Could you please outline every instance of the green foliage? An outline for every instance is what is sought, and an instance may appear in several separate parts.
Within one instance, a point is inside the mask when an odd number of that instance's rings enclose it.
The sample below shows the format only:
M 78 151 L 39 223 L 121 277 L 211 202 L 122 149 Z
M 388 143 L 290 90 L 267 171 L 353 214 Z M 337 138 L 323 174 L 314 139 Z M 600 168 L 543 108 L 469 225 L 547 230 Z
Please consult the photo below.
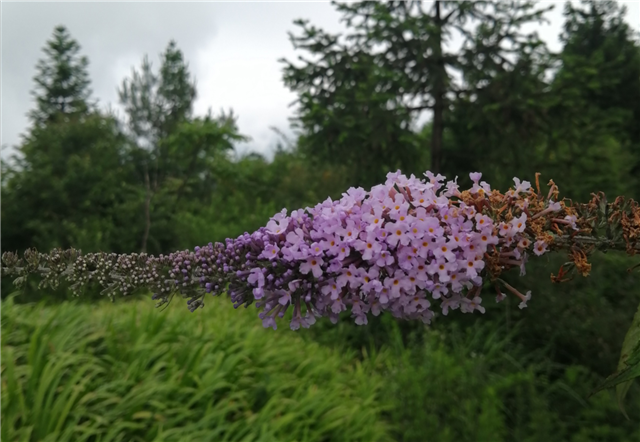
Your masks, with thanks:
M 149 227 L 148 236 L 148 252 L 159 253 L 170 252 L 181 246 L 181 232 L 185 225 L 185 220 L 193 215 L 200 216 L 202 209 L 220 193 L 220 177 L 218 171 L 229 163 L 230 152 L 233 148 L 233 143 L 245 139 L 238 132 L 232 115 L 214 119 L 209 115 L 204 118 L 196 118 L 191 121 L 179 123 L 171 135 L 159 143 L 163 152 L 163 177 L 161 181 L 140 192 L 149 190 L 149 224 L 143 224 Z M 192 248 L 197 243 L 188 243 L 187 247 Z
M 70 35 L 65 26 L 56 26 L 52 38 L 43 49 L 47 57 L 38 61 L 37 68 L 38 72 L 34 79 L 36 86 L 32 93 L 35 98 L 37 107 L 28 114 L 30 118 L 37 127 L 71 116 L 78 116 L 86 113 L 90 107 L 88 102 L 91 92 L 89 88 L 90 81 L 88 75 L 88 59 L 84 56 L 79 56 L 80 45 Z
M 637 425 L 626 421 L 617 411 L 614 399 L 609 394 L 601 393 L 588 402 L 584 399 L 589 385 L 593 385 L 597 379 L 586 369 L 578 365 L 556 366 L 550 362 L 543 348 L 528 353 L 521 343 L 523 336 L 521 327 L 509 332 L 495 324 L 476 323 L 462 330 L 455 327 L 429 334 L 420 341 L 411 342 L 405 350 L 399 343 L 394 347 L 395 355 L 387 376 L 392 382 L 386 384 L 385 397 L 395 399 L 395 405 L 389 408 L 390 420 L 399 423 L 395 438 L 402 441 L 421 441 L 427 433 L 439 441 L 600 441 L 620 441 L 633 440 L 639 436 Z M 636 421 L 640 411 L 634 405 L 633 414 Z
M 350 184 L 370 186 L 380 181 L 386 172 L 400 167 L 406 173 L 428 169 L 435 172 L 441 172 L 443 133 L 453 96 L 472 100 L 492 82 L 506 72 L 521 75 L 521 61 L 513 62 L 511 54 L 534 65 L 545 53 L 545 48 L 535 34 L 526 34 L 521 31 L 521 25 L 542 20 L 543 10 L 536 9 L 533 2 L 434 2 L 433 7 L 427 8 L 420 2 L 360 2 L 336 5 L 350 31 L 344 38 L 326 33 L 303 20 L 296 21 L 302 32 L 300 36 L 289 35 L 294 47 L 309 52 L 310 58 L 300 58 L 300 66 L 285 60 L 285 84 L 299 95 L 300 108 L 295 120 L 302 130 L 301 146 L 311 158 L 331 165 L 345 161 L 354 168 Z M 426 110 L 433 110 L 433 125 L 429 147 L 431 159 L 427 164 L 425 144 L 414 133 L 416 118 Z M 455 31 L 463 37 L 463 48 L 457 52 L 447 51 L 444 46 Z M 469 23 L 473 18 L 483 24 L 470 28 Z M 500 97 L 509 104 L 514 96 Z M 463 81 L 457 81 L 452 72 L 459 73 Z
M 214 302 L 206 312 L 193 314 L 173 308 L 163 313 L 154 310 L 148 303 L 102 304 L 98 307 L 71 303 L 50 307 L 38 305 L 16 305 L 10 299 L 2 304 L 2 423 L 2 439 L 6 441 L 52 440 L 95 441 L 127 440 L 136 441 L 240 440 L 247 441 L 293 440 L 302 441 L 389 441 L 386 425 L 380 419 L 381 407 L 376 399 L 383 380 L 370 374 L 363 365 L 352 363 L 338 352 L 302 341 L 292 334 L 267 334 L 256 321 L 254 311 L 233 311 L 223 302 Z
M 553 80 L 551 92 L 553 98 L 549 108 L 550 124 L 550 135 L 543 159 L 556 170 L 563 170 L 567 183 L 571 180 L 581 186 L 586 176 L 594 180 L 609 180 L 609 182 L 593 182 L 588 184 L 602 186 L 602 190 L 634 196 L 638 194 L 638 154 L 640 150 L 640 135 L 637 125 L 640 109 L 638 103 L 640 96 L 640 45 L 635 35 L 623 20 L 624 8 L 611 1 L 583 1 L 580 6 L 568 4 L 565 9 L 566 23 L 560 40 L 565 44 L 560 57 L 561 65 Z M 573 195 L 584 199 L 588 194 L 585 187 L 580 187 L 582 191 Z M 626 180 L 615 179 L 616 174 L 630 178 Z
M 428 434 L 430 439 L 441 441 L 611 441 L 633 440 L 639 436 L 637 422 L 640 417 L 638 405 L 638 389 L 631 388 L 629 401 L 631 421 L 627 421 L 618 411 L 615 398 L 607 392 L 601 392 L 587 399 L 590 391 L 604 379 L 587 365 L 596 363 L 586 356 L 586 366 L 575 360 L 559 362 L 557 354 L 560 349 L 553 334 L 546 340 L 531 335 L 529 316 L 509 320 L 499 311 L 508 309 L 489 302 L 486 317 L 474 318 L 455 313 L 444 320 L 437 319 L 431 327 L 413 326 L 385 316 L 365 327 L 356 327 L 346 322 L 336 325 L 320 323 L 308 330 L 299 331 L 305 338 L 343 348 L 345 352 L 361 349 L 364 361 L 370 358 L 378 363 L 376 371 L 387 380 L 382 391 L 382 398 L 387 404 L 385 416 L 392 425 L 394 441 L 422 441 Z M 567 331 L 550 313 L 547 321 L 554 327 Z M 592 323 L 575 333 L 591 330 Z M 599 354 L 596 348 L 591 353 Z
M 176 42 L 171 40 L 161 57 L 161 64 L 158 74 L 154 73 L 149 59 L 145 55 L 139 72 L 133 68 L 132 77 L 124 80 L 119 91 L 119 97 L 128 118 L 127 122 L 132 134 L 139 138 L 153 151 L 158 148 L 157 142 L 171 134 L 177 124 L 187 120 L 191 117 L 193 103 L 197 94 L 195 86 L 182 53 L 177 47 Z
M 610 0 L 567 5 L 561 53 L 553 55 L 521 26 L 541 18 L 533 3 L 439 1 L 428 7 L 404 2 L 338 4 L 347 21 L 349 39 L 329 34 L 301 20 L 293 44 L 310 58 L 285 64 L 284 83 L 298 94 L 300 139 L 277 151 L 272 162 L 256 154 L 236 156 L 233 147 L 241 139 L 233 113 L 195 118 L 191 108 L 197 92 L 181 50 L 171 41 L 156 72 L 147 60 L 120 87 L 127 116 L 126 125 L 90 109 L 86 59 L 64 28 L 56 28 L 35 76 L 37 105 L 15 164 L 2 164 L 2 249 L 74 247 L 87 251 L 133 252 L 143 248 L 154 254 L 192 247 L 255 230 L 282 208 L 295 209 L 337 197 L 351 185 L 376 185 L 390 169 L 418 174 L 435 167 L 430 155 L 441 146 L 440 171 L 451 178 L 479 170 L 494 187 L 507 188 L 514 176 L 533 181 L 535 171 L 543 173 L 541 185 L 553 178 L 565 196 L 586 201 L 592 191 L 640 197 L 640 44 L 623 19 L 623 9 Z M 640 300 L 638 273 L 625 271 L 638 261 L 614 255 L 595 256 L 591 277 L 554 286 L 548 278 L 567 258 L 551 254 L 545 262 L 533 263 L 519 283 L 533 291 L 534 299 L 522 312 L 510 300 L 495 305 L 489 292 L 481 327 L 474 316 L 453 314 L 428 329 L 421 324 L 400 323 L 388 316 L 373 318 L 368 327 L 356 327 L 348 317 L 336 325 L 324 321 L 294 337 L 288 330 L 273 334 L 255 326 L 254 313 L 230 312 L 217 303 L 191 316 L 182 309 L 152 313 L 132 299 L 123 305 L 92 307 L 64 303 L 46 308 L 3 303 L 2 440 L 196 440 L 208 439 L 279 440 L 422 440 L 619 442 L 639 439 L 638 382 L 629 387 L 625 403 L 631 422 L 624 421 L 609 390 L 587 397 L 619 363 L 619 375 L 603 384 L 609 387 L 638 367 L 627 340 L 619 362 L 621 344 Z M 463 30 L 463 48 L 448 52 L 441 43 Z M 416 128 L 417 117 L 430 110 L 443 117 Z M 32 288 L 14 300 L 41 299 L 45 294 Z
M 127 205 L 131 204 L 130 186 L 133 178 L 132 166 L 123 160 L 127 142 L 119 131 L 117 122 L 111 117 L 94 112 L 80 117 L 75 117 L 38 127 L 33 127 L 18 150 L 19 154 L 13 165 L 7 166 L 3 174 L 2 198 L 3 250 L 19 250 L 34 246 L 44 249 L 75 246 L 87 251 L 109 250 L 118 251 L 130 250 L 134 243 L 130 242 L 132 232 L 124 232 L 125 224 L 129 229 Z
M 639 306 L 632 323 L 625 337 L 622 347 L 620 359 L 618 365 L 617 371 L 606 379 L 594 392 L 594 393 L 603 389 L 615 387 L 619 405 L 625 414 L 623 402 L 634 380 L 640 377 L 640 306 Z
M 614 397 L 604 391 L 586 401 L 587 392 L 601 379 L 586 367 L 577 364 L 559 365 L 550 361 L 547 347 L 529 351 L 526 346 L 526 323 L 508 330 L 497 321 L 475 320 L 464 327 L 437 322 L 435 330 L 423 329 L 403 338 L 395 321 L 385 321 L 386 344 L 363 353 L 357 362 L 352 359 L 357 352 L 341 347 L 344 329 L 329 326 L 322 335 L 333 349 L 287 331 L 267 331 L 255 322 L 255 311 L 234 311 L 223 301 L 209 301 L 208 308 L 192 314 L 171 305 L 167 311 L 154 311 L 149 301 L 87 306 L 68 302 L 56 306 L 16 305 L 12 297 L 2 304 L 2 401 L 2 440 L 198 440 L 214 436 L 219 440 L 346 440 L 449 441 L 560 441 L 583 442 L 635 440 L 640 435 L 636 423 L 640 416 L 636 390 L 630 390 L 630 423 L 618 413 Z
M 268 162 L 259 154 L 251 154 L 240 158 L 218 157 L 216 162 L 212 166 L 214 185 L 210 193 L 195 201 L 183 211 L 178 220 L 179 225 L 178 229 L 179 247 L 191 248 L 199 244 L 206 244 L 212 241 L 222 241 L 226 238 L 235 237 L 245 232 L 251 232 L 266 224 L 271 216 L 284 208 L 292 209 L 312 205 L 330 196 L 339 197 L 346 187 L 345 176 L 340 169 L 316 168 L 309 166 L 301 152 L 279 148 L 275 154 L 273 161 Z

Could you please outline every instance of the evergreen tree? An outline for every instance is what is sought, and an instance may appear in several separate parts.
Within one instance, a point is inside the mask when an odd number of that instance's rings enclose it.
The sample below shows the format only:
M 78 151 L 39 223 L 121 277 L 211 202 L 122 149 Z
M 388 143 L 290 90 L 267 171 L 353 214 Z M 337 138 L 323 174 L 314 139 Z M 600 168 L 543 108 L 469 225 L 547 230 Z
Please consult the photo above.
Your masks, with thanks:
M 154 72 L 148 57 L 144 57 L 139 71 L 134 69 L 131 77 L 124 80 L 119 91 L 120 102 L 124 106 L 128 125 L 131 132 L 152 155 L 158 155 L 159 141 L 167 137 L 180 122 L 187 121 L 191 118 L 193 105 L 197 94 L 195 82 L 192 78 L 181 50 L 177 48 L 176 43 L 172 39 L 161 56 L 161 65 L 158 73 Z
M 568 2 L 565 8 L 565 24 L 561 39 L 564 46 L 561 56 L 561 67 L 554 80 L 554 94 L 556 101 L 553 121 L 562 128 L 556 128 L 558 142 L 552 152 L 565 158 L 568 164 L 577 161 L 589 161 L 591 170 L 585 175 L 583 171 L 577 172 L 584 176 L 594 176 L 594 170 L 614 161 L 620 163 L 612 166 L 617 170 L 612 174 L 598 174 L 603 178 L 608 175 L 623 186 L 615 186 L 610 182 L 584 182 L 585 188 L 599 188 L 619 193 L 631 192 L 640 196 L 640 104 L 640 46 L 637 36 L 625 21 L 626 8 L 613 1 L 598 1 L 586 0 L 578 5 Z M 630 179 L 619 179 L 620 175 Z
M 125 161 L 125 139 L 116 119 L 98 111 L 88 103 L 90 96 L 87 58 L 78 56 L 79 45 L 63 26 L 58 26 L 44 48 L 48 58 L 39 61 L 36 67 L 38 74 L 34 77 L 36 106 L 29 114 L 32 124 L 25 134 L 12 162 L 3 165 L 2 186 L 3 211 L 2 246 L 4 250 L 19 250 L 34 246 L 44 248 L 78 246 L 86 251 L 95 250 L 128 251 L 131 247 L 128 242 L 131 211 L 124 208 L 130 203 L 130 185 L 133 175 L 129 165 Z
M 533 2 L 500 1 L 464 2 L 435 1 L 428 9 L 421 1 L 393 1 L 389 2 L 362 2 L 336 5 L 350 30 L 346 37 L 331 35 L 302 21 L 296 22 L 302 29 L 302 36 L 290 36 L 294 46 L 312 53 L 310 59 L 301 58 L 302 66 L 285 60 L 285 83 L 299 95 L 300 110 L 297 119 L 307 139 L 307 150 L 312 157 L 331 147 L 323 148 L 323 144 L 334 144 L 333 152 L 353 151 L 350 155 L 366 160 L 378 151 L 391 150 L 395 153 L 407 146 L 396 142 L 402 136 L 396 136 L 376 150 L 379 134 L 373 130 L 363 133 L 359 138 L 346 135 L 368 124 L 378 127 L 394 127 L 396 131 L 410 126 L 421 112 L 428 110 L 433 115 L 429 146 L 431 157 L 430 169 L 436 172 L 442 169 L 442 149 L 445 118 L 454 97 L 464 95 L 472 98 L 486 87 L 492 78 L 510 70 L 517 70 L 516 59 L 521 54 L 527 54 L 532 61 L 544 57 L 545 49 L 535 33 L 526 34 L 520 30 L 523 25 L 542 20 L 544 9 L 536 9 Z M 447 51 L 446 44 L 454 32 L 460 33 L 463 40 L 462 50 Z M 369 109 L 376 109 L 384 113 L 383 122 L 370 117 Z M 338 137 L 329 137 L 324 129 L 329 123 Z M 343 161 L 342 156 L 332 154 L 333 161 Z M 364 181 L 375 181 L 381 178 L 377 176 Z
M 141 243 L 141 250 L 146 252 L 152 225 L 152 207 L 154 196 L 159 192 L 169 175 L 169 170 L 172 166 L 172 159 L 163 142 L 169 137 L 180 123 L 189 121 L 192 115 L 193 103 L 196 97 L 196 85 L 192 79 L 182 53 L 177 47 L 175 42 L 171 41 L 162 55 L 159 73 L 154 73 L 147 57 L 143 60 L 140 71 L 134 69 L 131 78 L 124 80 L 119 91 L 120 102 L 124 106 L 130 134 L 134 141 L 135 151 L 133 155 L 138 166 L 144 188 L 143 210 L 144 214 L 144 226 Z
M 38 61 L 37 68 L 38 73 L 34 78 L 36 85 L 32 93 L 36 101 L 36 108 L 29 113 L 30 118 L 37 126 L 52 122 L 59 118 L 66 118 L 70 116 L 86 113 L 90 107 L 88 101 L 91 93 L 89 76 L 87 71 L 88 61 L 87 57 L 79 55 L 80 45 L 70 35 L 65 26 L 56 26 L 52 37 L 43 49 L 47 57 Z
M 2 200 L 2 246 L 4 250 L 23 250 L 29 247 L 47 248 L 76 246 L 86 251 L 129 251 L 131 247 L 130 240 L 130 221 L 131 211 L 125 208 L 130 202 L 130 185 L 133 175 L 129 165 L 124 160 L 126 142 L 114 118 L 93 112 L 78 120 L 62 121 L 31 129 L 18 149 L 20 156 L 15 159 L 15 164 L 3 173 Z
M 579 5 L 568 3 L 565 9 L 566 20 L 561 40 L 564 44 L 563 50 L 551 58 L 542 57 L 543 53 L 523 52 L 516 56 L 514 68 L 488 77 L 484 86 L 473 95 L 461 94 L 452 102 L 452 110 L 446 123 L 450 130 L 447 149 L 446 173 L 455 171 L 448 166 L 458 167 L 463 164 L 464 169 L 456 171 L 481 170 L 488 179 L 500 186 L 508 186 L 513 175 L 531 177 L 536 171 L 553 177 L 567 195 L 576 198 L 587 198 L 594 187 L 611 194 L 626 194 L 632 190 L 639 174 L 631 169 L 638 161 L 637 137 L 640 114 L 640 50 L 632 32 L 624 21 L 624 9 L 615 2 L 586 2 Z M 485 75 L 479 68 L 474 75 Z
M 175 232 L 178 227 L 182 209 L 191 213 L 199 213 L 202 204 L 208 201 L 216 183 L 214 175 L 215 164 L 233 150 L 233 142 L 247 139 L 238 133 L 235 116 L 231 113 L 213 117 L 210 113 L 202 118 L 194 118 L 192 109 L 196 94 L 196 87 L 182 53 L 171 40 L 161 57 L 161 64 L 158 71 L 154 71 L 146 56 L 139 71 L 134 69 L 132 77 L 124 80 L 119 91 L 120 99 L 127 116 L 127 124 L 132 140 L 131 157 L 139 172 L 142 198 L 143 218 L 140 250 L 161 253 L 171 250 L 177 246 L 180 237 Z
M 485 178 L 496 186 L 505 187 L 512 185 L 513 176 L 533 177 L 535 173 L 540 171 L 539 150 L 548 140 L 550 125 L 549 109 L 554 104 L 548 72 L 555 66 L 555 59 L 551 55 L 523 52 L 515 56 L 511 67 L 486 77 L 483 86 L 470 93 L 461 93 L 451 101 L 451 109 L 445 119 L 445 129 L 443 142 L 447 155 L 443 163 L 443 172 L 449 176 L 461 175 L 464 181 L 470 171 L 481 170 Z M 470 72 L 473 77 L 485 74 L 479 72 Z

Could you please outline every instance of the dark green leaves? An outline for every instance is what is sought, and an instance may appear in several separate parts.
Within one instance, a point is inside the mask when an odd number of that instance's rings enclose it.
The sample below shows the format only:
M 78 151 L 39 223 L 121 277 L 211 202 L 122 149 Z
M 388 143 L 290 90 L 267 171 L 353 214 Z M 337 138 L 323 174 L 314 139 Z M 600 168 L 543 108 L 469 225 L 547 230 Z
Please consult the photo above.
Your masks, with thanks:
M 615 387 L 618 403 L 621 410 L 626 415 L 623 402 L 626 395 L 634 379 L 640 377 L 640 306 L 639 306 L 631 325 L 625 337 L 622 347 L 621 355 L 619 361 L 617 371 L 606 379 L 592 394 L 601 390 Z
M 476 100 L 478 93 L 491 81 L 507 72 L 514 72 L 513 78 L 523 78 L 523 70 L 537 74 L 539 70 L 525 66 L 512 55 L 534 65 L 546 52 L 536 36 L 522 32 L 520 25 L 541 20 L 544 11 L 531 2 L 460 2 L 438 1 L 428 6 L 420 2 L 386 1 L 336 4 L 349 30 L 345 36 L 328 34 L 303 20 L 295 22 L 300 28 L 299 35 L 289 34 L 294 47 L 311 54 L 295 63 L 285 60 L 284 83 L 298 95 L 299 111 L 294 122 L 303 130 L 299 146 L 314 162 L 345 166 L 350 170 L 350 184 L 368 186 L 379 182 L 387 171 L 399 168 L 408 173 L 422 173 L 426 168 L 438 173 L 446 162 L 444 133 L 454 99 Z M 503 84 L 504 96 L 489 95 L 486 100 L 504 114 L 510 114 L 522 97 L 514 98 L 513 85 Z M 429 140 L 420 134 L 416 123 L 432 112 L 433 117 Z M 453 52 L 447 45 L 457 32 L 463 36 L 463 48 Z M 455 174 L 460 170 L 450 166 L 448 172 Z M 520 126 L 530 127 L 530 118 Z M 518 141 L 528 136 L 518 133 Z M 533 100 L 538 97 L 520 94 Z

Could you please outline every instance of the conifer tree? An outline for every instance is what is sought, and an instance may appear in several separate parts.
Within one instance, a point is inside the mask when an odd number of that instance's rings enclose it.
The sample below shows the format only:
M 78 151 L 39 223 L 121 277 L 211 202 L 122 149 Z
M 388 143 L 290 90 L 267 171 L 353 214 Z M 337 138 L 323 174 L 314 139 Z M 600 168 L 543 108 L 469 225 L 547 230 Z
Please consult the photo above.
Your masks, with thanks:
M 554 80 L 554 94 L 557 100 L 554 121 L 562 125 L 562 134 L 582 159 L 593 157 L 593 171 L 602 169 L 604 164 L 614 159 L 613 144 L 618 145 L 619 163 L 624 167 L 616 167 L 619 175 L 623 169 L 632 176 L 627 188 L 611 189 L 617 192 L 633 192 L 635 196 L 640 195 L 640 107 L 640 39 L 625 21 L 626 7 L 614 1 L 600 1 L 586 0 L 576 4 L 568 2 L 565 7 L 565 26 L 560 38 L 564 46 L 561 56 L 561 67 Z M 588 148 L 598 144 L 604 146 L 596 158 L 589 154 Z M 596 186 L 606 191 L 609 187 L 599 182 L 584 183 L 591 188 Z
M 192 116 L 193 104 L 197 95 L 195 82 L 192 78 L 182 52 L 172 39 L 161 56 L 161 66 L 157 73 L 153 71 L 151 63 L 145 55 L 139 71 L 134 69 L 131 77 L 124 80 L 119 91 L 120 102 L 124 106 L 128 125 L 131 132 L 153 156 L 159 155 L 158 149 L 160 141 L 172 133 L 178 123 L 189 120 Z
M 42 247 L 65 247 L 78 243 L 83 250 L 130 250 L 131 246 L 126 239 L 128 232 L 119 231 L 116 224 L 127 224 L 127 211 L 121 209 L 128 197 L 127 187 L 131 182 L 132 174 L 124 156 L 125 141 L 117 121 L 112 115 L 106 115 L 89 102 L 90 95 L 87 57 L 79 55 L 80 46 L 70 35 L 65 26 L 58 26 L 43 49 L 47 56 L 36 64 L 35 89 L 36 105 L 29 115 L 32 122 L 16 149 L 17 154 L 9 164 L 4 164 L 2 180 L 3 220 L 2 240 L 4 250 L 18 249 L 30 244 L 38 244 Z
M 144 57 L 140 70 L 134 69 L 131 77 L 124 80 L 119 91 L 120 102 L 124 107 L 127 118 L 127 124 L 134 148 L 133 156 L 141 177 L 144 197 L 143 205 L 144 225 L 141 242 L 141 251 L 146 252 L 152 226 L 152 211 L 155 218 L 171 218 L 171 214 L 160 215 L 160 210 L 154 206 L 156 197 L 162 190 L 164 184 L 171 174 L 175 162 L 167 141 L 180 124 L 191 120 L 193 104 L 196 97 L 196 86 L 189 71 L 182 52 L 172 39 L 161 57 L 161 65 L 157 74 L 153 69 L 148 57 Z
M 29 113 L 29 117 L 37 125 L 42 125 L 54 121 L 59 118 L 67 118 L 74 115 L 79 115 L 87 112 L 91 106 L 88 101 L 91 94 L 89 77 L 87 69 L 89 63 L 87 57 L 79 55 L 80 47 L 77 41 L 73 39 L 66 28 L 62 25 L 56 27 L 52 37 L 43 49 L 46 57 L 38 61 L 37 68 L 37 74 L 34 78 L 36 85 L 32 93 L 36 101 L 36 108 Z
M 376 167 L 366 167 L 372 162 L 382 165 L 377 169 L 389 169 L 396 165 L 384 163 L 389 151 L 396 158 L 410 148 L 410 143 L 399 143 L 408 136 L 406 130 L 423 111 L 431 112 L 432 122 L 431 139 L 420 148 L 431 152 L 430 170 L 441 172 L 443 159 L 442 149 L 445 120 L 453 99 L 460 96 L 472 97 L 487 86 L 493 78 L 506 72 L 518 69 L 517 60 L 524 53 L 532 60 L 544 57 L 545 49 L 535 33 L 527 33 L 522 30 L 522 25 L 543 21 L 544 9 L 537 8 L 533 2 L 501 1 L 435 1 L 431 6 L 419 1 L 364 2 L 336 4 L 349 30 L 345 36 L 329 34 L 303 20 L 296 22 L 301 28 L 301 36 L 290 36 L 295 48 L 307 51 L 312 57 L 300 57 L 300 63 L 285 61 L 285 84 L 299 95 L 300 110 L 296 120 L 303 130 L 303 144 L 311 156 L 342 162 L 350 162 L 368 175 L 358 174 L 356 180 L 359 184 L 376 182 L 380 177 L 374 175 Z M 455 32 L 462 36 L 463 45 L 459 51 L 446 47 Z M 361 131 L 360 126 L 374 126 L 377 130 Z M 404 164 L 415 160 L 408 155 Z

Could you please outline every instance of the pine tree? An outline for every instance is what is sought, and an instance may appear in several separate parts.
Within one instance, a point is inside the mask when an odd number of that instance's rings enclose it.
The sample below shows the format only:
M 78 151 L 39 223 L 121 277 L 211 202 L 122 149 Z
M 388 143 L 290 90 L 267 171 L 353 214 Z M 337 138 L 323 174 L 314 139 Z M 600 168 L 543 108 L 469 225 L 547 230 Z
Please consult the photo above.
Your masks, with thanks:
M 154 72 L 148 58 L 144 57 L 140 71 L 134 69 L 130 78 L 124 80 L 119 91 L 120 102 L 124 106 L 130 135 L 134 140 L 135 149 L 134 156 L 138 165 L 144 188 L 144 228 L 141 243 L 141 251 L 146 252 L 152 226 L 152 206 L 155 197 L 161 190 L 170 173 L 173 163 L 166 141 L 180 123 L 191 121 L 193 104 L 196 97 L 196 87 L 182 53 L 177 47 L 175 41 L 171 41 L 161 56 L 161 66 L 158 73 Z
M 53 36 L 42 50 L 47 56 L 39 61 L 36 68 L 38 72 L 34 79 L 36 86 L 32 92 L 35 98 L 37 106 L 28 115 L 37 126 L 52 122 L 58 119 L 85 113 L 89 110 L 91 106 L 88 101 L 91 94 L 89 87 L 90 82 L 87 69 L 88 65 L 87 57 L 79 55 L 80 45 L 70 35 L 67 29 L 63 26 L 57 26 L 54 30 Z
M 560 39 L 564 47 L 560 56 L 561 66 L 553 81 L 553 93 L 556 103 L 550 110 L 554 124 L 554 146 L 548 151 L 566 162 L 565 173 L 567 181 L 571 181 L 571 171 L 577 167 L 576 176 L 582 177 L 583 192 L 580 197 L 588 196 L 587 189 L 598 188 L 611 193 L 631 193 L 637 196 L 640 191 L 640 113 L 640 46 L 637 36 L 625 21 L 626 8 L 614 1 L 600 1 L 589 0 L 578 3 L 567 3 L 564 11 L 565 23 Z
M 133 171 L 125 159 L 126 140 L 115 118 L 99 111 L 88 102 L 90 96 L 87 58 L 78 55 L 80 47 L 63 26 L 58 26 L 44 48 L 47 58 L 38 61 L 34 92 L 37 106 L 29 113 L 32 122 L 17 149 L 17 154 L 9 164 L 3 164 L 2 189 L 3 211 L 2 245 L 5 250 L 20 249 L 33 246 L 45 248 L 62 247 L 79 244 L 85 250 L 130 250 L 130 211 L 122 208 L 130 198 L 130 184 L 133 180 Z
M 154 72 L 148 57 L 144 57 L 139 71 L 134 69 L 131 77 L 124 80 L 119 91 L 120 103 L 124 106 L 130 131 L 154 156 L 159 154 L 157 150 L 161 140 L 170 135 L 178 123 L 189 120 L 192 115 L 193 103 L 197 95 L 195 81 L 191 79 L 191 75 L 181 50 L 177 48 L 176 43 L 172 39 L 161 57 L 161 65 L 158 73 Z
M 363 2 L 336 4 L 349 31 L 344 37 L 327 33 L 302 20 L 296 23 L 303 29 L 300 36 L 290 36 L 294 47 L 305 50 L 312 55 L 308 58 L 300 57 L 300 65 L 285 60 L 285 84 L 299 94 L 300 109 L 297 120 L 303 131 L 309 154 L 313 157 L 326 150 L 329 143 L 333 144 L 333 155 L 324 155 L 342 163 L 344 152 L 349 152 L 353 158 L 352 168 L 362 182 L 377 182 L 381 176 L 362 176 L 358 167 L 360 161 L 370 161 L 372 157 L 390 157 L 387 152 L 410 149 L 410 143 L 397 143 L 408 135 L 404 130 L 424 111 L 432 112 L 431 140 L 427 142 L 431 157 L 429 168 L 435 172 L 441 171 L 443 160 L 442 146 L 445 122 L 453 100 L 461 95 L 472 99 L 495 77 L 519 68 L 516 60 L 520 54 L 528 54 L 531 59 L 543 58 L 545 49 L 536 34 L 523 32 L 522 25 L 543 20 L 544 9 L 538 9 L 532 1 L 437 1 L 428 7 L 421 1 Z M 445 45 L 455 32 L 463 37 L 463 48 L 451 52 Z M 360 131 L 368 125 L 384 130 Z M 324 127 L 331 127 L 331 133 L 325 133 Z

